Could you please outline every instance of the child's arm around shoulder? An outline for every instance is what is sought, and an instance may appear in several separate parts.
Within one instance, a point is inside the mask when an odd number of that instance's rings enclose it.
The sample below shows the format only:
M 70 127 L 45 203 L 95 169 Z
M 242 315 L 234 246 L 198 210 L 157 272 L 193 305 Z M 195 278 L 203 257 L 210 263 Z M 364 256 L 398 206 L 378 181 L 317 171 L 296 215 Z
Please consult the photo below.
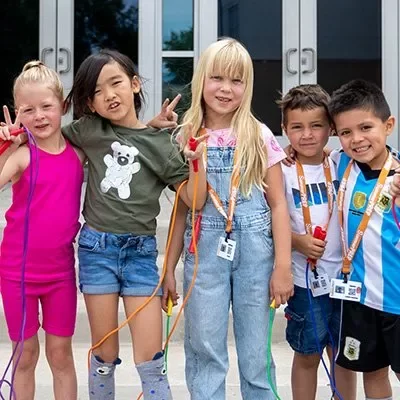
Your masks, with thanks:
M 98 134 L 99 130 L 103 129 L 103 125 L 104 123 L 101 118 L 94 115 L 90 116 L 84 116 L 65 125 L 61 128 L 63 136 L 75 147 L 82 149 L 84 149 L 88 141 L 91 140 L 96 139 Z
M 286 303 L 289 298 L 293 295 L 293 282 L 291 268 L 291 228 L 288 208 L 284 190 L 284 186 L 281 166 L 279 162 L 268 168 L 265 181 L 268 187 L 266 190 L 267 200 L 271 210 L 272 230 L 275 255 L 275 265 L 270 284 L 270 294 L 271 300 L 275 299 L 276 306 Z

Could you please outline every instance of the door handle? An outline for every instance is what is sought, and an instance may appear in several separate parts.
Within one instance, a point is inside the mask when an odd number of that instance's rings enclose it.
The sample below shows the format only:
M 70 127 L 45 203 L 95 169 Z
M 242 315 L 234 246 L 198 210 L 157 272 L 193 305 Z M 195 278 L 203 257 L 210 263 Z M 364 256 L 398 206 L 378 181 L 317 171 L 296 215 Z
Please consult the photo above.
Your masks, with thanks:
M 46 47 L 42 49 L 40 55 L 40 60 L 44 65 L 45 63 L 46 54 L 49 54 L 53 52 L 55 50 L 51 47 Z
M 297 49 L 295 48 L 289 48 L 287 51 L 285 56 L 286 60 L 286 68 L 287 72 L 293 75 L 297 74 L 297 71 L 292 68 L 291 66 L 290 59 L 291 61 L 291 56 L 297 52 Z
M 67 64 L 65 69 L 59 71 L 60 75 L 62 73 L 68 73 L 71 69 L 71 63 L 72 59 L 70 50 L 66 48 L 62 47 L 58 49 L 60 53 L 63 52 L 66 54 L 66 58 Z M 59 60 L 59 64 L 61 64 L 63 59 L 60 56 Z
M 305 53 L 309 52 L 311 55 L 311 66 L 310 68 L 303 71 L 303 74 L 308 73 L 314 73 L 316 70 L 316 53 L 315 49 L 311 48 L 304 48 L 301 50 Z

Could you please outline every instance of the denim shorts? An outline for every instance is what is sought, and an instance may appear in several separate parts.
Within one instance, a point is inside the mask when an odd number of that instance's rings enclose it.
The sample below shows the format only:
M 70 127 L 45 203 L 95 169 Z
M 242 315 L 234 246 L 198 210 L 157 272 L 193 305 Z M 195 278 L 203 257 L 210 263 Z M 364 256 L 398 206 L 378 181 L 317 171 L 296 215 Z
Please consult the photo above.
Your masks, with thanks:
M 308 289 L 296 286 L 294 288 L 294 296 L 289 299 L 287 307 L 285 309 L 285 316 L 287 320 L 286 339 L 293 350 L 301 354 L 313 354 L 318 353 L 318 349 L 308 294 Z M 312 308 L 314 313 L 316 330 L 319 342 L 320 350 L 324 349 L 328 345 L 337 349 L 337 345 L 339 337 L 340 323 L 340 301 L 331 298 L 328 294 L 316 297 L 311 296 L 312 302 Z
M 155 236 L 148 236 L 144 235 L 136 236 L 132 234 L 115 234 L 96 231 L 85 224 L 81 230 L 78 242 L 79 274 L 80 291 L 85 294 L 105 294 L 118 293 L 122 296 L 151 296 L 159 281 L 158 268 L 156 262 L 158 253 L 156 240 Z M 163 294 L 160 288 L 157 295 Z

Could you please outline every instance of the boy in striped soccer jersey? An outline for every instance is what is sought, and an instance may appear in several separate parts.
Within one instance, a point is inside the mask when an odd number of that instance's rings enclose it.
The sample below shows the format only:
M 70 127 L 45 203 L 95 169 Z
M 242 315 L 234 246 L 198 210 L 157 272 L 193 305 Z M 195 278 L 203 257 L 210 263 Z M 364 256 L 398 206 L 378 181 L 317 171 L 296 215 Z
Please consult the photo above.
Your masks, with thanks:
M 368 82 L 358 80 L 347 83 L 333 93 L 329 107 L 343 151 L 331 153 L 331 157 L 338 165 L 338 177 L 341 182 L 337 201 L 343 241 L 343 270 L 345 281 L 359 282 L 361 287 L 359 301 L 343 301 L 343 324 L 339 356 L 337 360 L 338 365 L 356 371 L 363 372 L 366 399 L 390 400 L 392 395 L 388 374 L 389 365 L 400 380 L 400 281 L 399 266 L 400 252 L 399 231 L 391 212 L 392 198 L 389 191 L 396 170 L 399 166 L 399 155 L 386 145 L 387 137 L 392 133 L 395 122 L 383 93 L 377 86 Z

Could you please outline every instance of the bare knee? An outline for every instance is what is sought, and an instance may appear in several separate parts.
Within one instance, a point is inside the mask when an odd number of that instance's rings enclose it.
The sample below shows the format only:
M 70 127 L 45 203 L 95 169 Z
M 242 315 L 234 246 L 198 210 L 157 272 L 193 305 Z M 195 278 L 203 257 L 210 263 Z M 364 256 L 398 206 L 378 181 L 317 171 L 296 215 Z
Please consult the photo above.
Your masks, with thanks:
M 38 341 L 37 336 L 35 336 L 25 340 L 21 357 L 19 359 L 19 356 L 20 353 L 18 348 L 14 358 L 14 362 L 18 359 L 18 364 L 16 368 L 20 372 L 25 372 L 29 371 L 34 370 L 37 364 L 39 357 L 40 350 Z M 16 343 L 13 343 L 13 349 L 15 349 Z
M 364 372 L 363 375 L 364 384 L 379 384 L 379 382 L 386 382 L 389 378 L 389 372 L 387 367 L 374 371 L 370 372 Z
M 69 342 L 68 343 L 56 346 L 46 346 L 46 357 L 50 366 L 52 370 L 56 370 L 60 371 L 68 369 L 73 365 L 73 359 L 72 348 Z
M 313 354 L 309 355 L 301 354 L 296 352 L 294 356 L 294 364 L 299 368 L 309 370 L 317 370 L 320 360 L 320 356 L 317 354 Z
M 366 397 L 377 398 L 383 398 L 390 397 L 392 393 L 391 386 L 389 379 L 389 372 L 388 367 L 387 367 L 371 372 L 363 372 L 364 389 Z

